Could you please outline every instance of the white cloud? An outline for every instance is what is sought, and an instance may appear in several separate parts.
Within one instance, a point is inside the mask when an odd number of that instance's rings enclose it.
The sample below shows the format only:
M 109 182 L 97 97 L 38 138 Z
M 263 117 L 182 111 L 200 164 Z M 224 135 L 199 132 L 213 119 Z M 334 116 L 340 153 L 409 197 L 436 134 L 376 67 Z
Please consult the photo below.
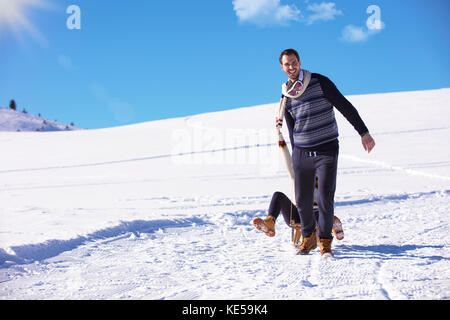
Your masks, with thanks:
M 284 25 L 291 21 L 299 21 L 300 10 L 294 5 L 281 5 L 279 0 L 233 0 L 233 8 L 240 22 L 250 22 L 261 26 L 273 24 Z
M 341 39 L 342 40 L 346 42 L 362 42 L 367 41 L 369 37 L 380 32 L 385 27 L 384 23 L 382 23 L 380 28 L 376 29 L 370 29 L 362 27 L 352 25 L 348 25 L 344 28 L 342 32 Z
M 360 27 L 352 25 L 348 25 L 343 29 L 342 34 L 342 40 L 348 42 L 362 42 L 367 40 L 369 35 L 367 31 L 362 27 Z
M 301 21 L 307 25 L 311 25 L 318 21 L 325 21 L 334 20 L 336 16 L 343 15 L 342 11 L 336 8 L 336 4 L 333 2 L 325 2 L 309 4 L 309 1 L 303 1 L 307 4 L 306 11 L 310 11 L 310 15 L 303 15 L 301 11 L 294 5 L 282 5 L 280 0 L 233 0 L 233 8 L 240 22 L 247 22 L 254 23 L 261 26 L 277 24 L 280 25 L 285 25 L 292 21 Z
M 312 14 L 307 17 L 306 18 L 306 22 L 309 26 L 310 25 L 317 21 L 323 21 L 334 20 L 336 16 L 341 15 L 344 13 L 340 10 L 336 9 L 335 4 L 336 3 L 330 2 L 323 2 L 319 4 L 317 3 L 316 3 L 308 5 L 306 9 L 309 11 L 313 12 Z

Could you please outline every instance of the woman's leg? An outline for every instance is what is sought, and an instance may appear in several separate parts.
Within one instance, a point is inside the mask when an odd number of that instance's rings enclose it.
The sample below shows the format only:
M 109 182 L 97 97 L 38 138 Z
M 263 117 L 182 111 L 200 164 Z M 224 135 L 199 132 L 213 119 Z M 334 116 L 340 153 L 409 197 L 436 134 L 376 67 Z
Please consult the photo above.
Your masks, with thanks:
M 269 208 L 269 216 L 272 216 L 276 220 L 281 211 L 286 224 L 289 226 L 292 219 L 295 223 L 300 223 L 300 217 L 298 211 L 296 207 L 292 202 L 284 193 L 280 192 L 275 192 L 272 197 L 272 199 Z

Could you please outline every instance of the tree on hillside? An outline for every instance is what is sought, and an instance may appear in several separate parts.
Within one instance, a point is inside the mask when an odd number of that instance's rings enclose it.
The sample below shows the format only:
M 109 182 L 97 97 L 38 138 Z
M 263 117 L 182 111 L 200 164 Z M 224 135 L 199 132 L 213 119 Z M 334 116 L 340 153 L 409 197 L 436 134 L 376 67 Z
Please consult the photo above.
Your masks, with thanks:
M 9 105 L 10 109 L 15 110 L 16 110 L 16 103 L 14 99 L 11 100 Z

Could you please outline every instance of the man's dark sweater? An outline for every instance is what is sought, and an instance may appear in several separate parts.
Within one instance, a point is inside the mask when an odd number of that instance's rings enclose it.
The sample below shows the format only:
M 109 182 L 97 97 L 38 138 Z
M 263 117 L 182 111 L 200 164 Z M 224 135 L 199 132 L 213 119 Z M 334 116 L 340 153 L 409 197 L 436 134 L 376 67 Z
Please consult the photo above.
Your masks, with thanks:
M 312 73 L 310 82 L 304 93 L 298 98 L 287 98 L 285 114 L 286 123 L 288 128 L 292 149 L 293 150 L 294 146 L 305 151 L 314 151 L 320 153 L 338 152 L 338 130 L 336 120 L 334 115 L 333 106 L 340 111 L 343 115 L 353 126 L 358 133 L 362 136 L 368 132 L 368 130 L 355 108 L 340 92 L 331 80 L 324 76 L 316 73 Z

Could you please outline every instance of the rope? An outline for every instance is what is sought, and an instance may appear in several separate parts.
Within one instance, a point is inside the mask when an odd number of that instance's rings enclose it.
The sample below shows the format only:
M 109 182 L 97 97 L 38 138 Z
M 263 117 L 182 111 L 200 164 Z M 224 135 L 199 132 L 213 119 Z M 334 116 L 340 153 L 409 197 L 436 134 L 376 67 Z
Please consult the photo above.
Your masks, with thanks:
M 277 133 L 279 146 L 282 152 L 283 158 L 288 171 L 291 178 L 292 184 L 292 194 L 295 195 L 294 173 L 292 163 L 292 159 L 281 131 L 285 110 L 287 98 L 284 95 L 280 102 L 278 117 L 276 119 L 276 131 Z M 291 199 L 290 214 L 290 220 L 291 234 L 292 242 L 294 239 L 294 223 L 292 217 L 293 203 Z

